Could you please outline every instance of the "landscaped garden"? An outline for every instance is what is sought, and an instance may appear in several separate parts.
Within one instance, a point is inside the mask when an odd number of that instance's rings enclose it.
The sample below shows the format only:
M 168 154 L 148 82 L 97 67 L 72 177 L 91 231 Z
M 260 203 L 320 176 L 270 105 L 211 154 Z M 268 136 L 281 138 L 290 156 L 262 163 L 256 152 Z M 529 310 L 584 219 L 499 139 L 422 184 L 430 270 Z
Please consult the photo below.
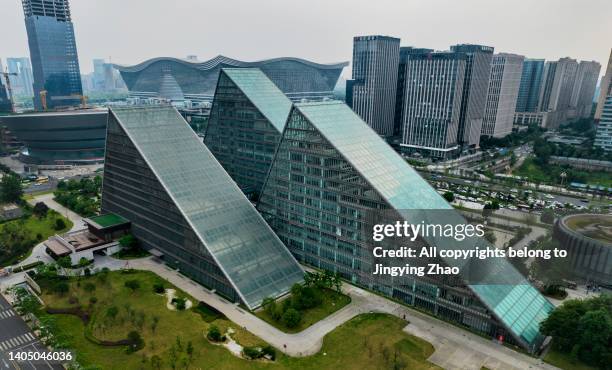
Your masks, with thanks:
M 116 272 L 102 271 L 88 276 L 68 278 L 57 276 L 53 269 L 46 266 L 40 269 L 37 279 L 43 290 L 42 298 L 47 305 L 37 311 L 47 330 L 52 331 L 56 347 L 73 348 L 80 364 L 88 368 L 113 369 L 137 368 L 144 369 L 212 368 L 221 369 L 376 369 L 384 368 L 407 369 L 439 369 L 425 360 L 433 351 L 433 346 L 402 331 L 407 322 L 392 316 L 380 314 L 361 315 L 347 322 L 326 336 L 322 350 L 315 355 L 303 358 L 291 358 L 275 350 L 260 339 L 231 322 L 213 308 L 203 303 L 199 304 L 191 297 L 151 272 L 129 270 Z M 246 360 L 249 354 L 261 353 L 263 348 L 274 353 L 266 359 Z M 231 340 L 244 348 L 241 356 L 231 352 L 225 345 Z M 173 296 L 194 304 L 183 306 L 173 299 L 169 302 L 167 292 L 173 290 Z
M 290 296 L 284 298 L 279 301 L 271 299 L 265 299 L 262 305 L 263 309 L 255 314 L 265 321 L 288 333 L 294 333 L 299 332 L 346 306 L 351 301 L 349 296 L 340 293 L 341 279 L 336 275 L 327 272 L 325 273 L 307 273 L 305 277 L 305 285 L 296 284 L 292 287 Z
M 64 233 L 72 227 L 72 223 L 55 211 L 47 209 L 37 214 L 36 206 L 32 211 L 24 205 L 25 211 L 24 216 L 15 220 L 0 223 L 0 266 L 4 266 L 14 264 L 22 260 L 28 256 L 35 245 L 45 240 L 52 235 Z
M 54 199 L 59 203 L 80 215 L 86 217 L 90 217 L 99 212 L 100 204 L 102 181 L 102 176 L 97 176 L 93 178 L 83 178 L 79 180 L 60 181 L 54 194 Z

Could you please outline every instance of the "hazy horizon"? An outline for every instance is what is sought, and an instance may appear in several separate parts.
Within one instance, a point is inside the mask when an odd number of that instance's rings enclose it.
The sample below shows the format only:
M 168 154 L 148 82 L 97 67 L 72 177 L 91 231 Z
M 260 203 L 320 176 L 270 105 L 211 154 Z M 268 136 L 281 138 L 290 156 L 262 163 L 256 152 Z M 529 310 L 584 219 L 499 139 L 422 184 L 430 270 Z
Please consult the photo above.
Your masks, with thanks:
M 608 19 L 612 11 L 612 0 L 594 0 L 582 2 L 574 0 L 514 0 L 511 5 L 501 0 L 438 0 L 403 2 L 398 0 L 360 1 L 340 0 L 330 1 L 316 0 L 290 4 L 285 0 L 250 1 L 246 0 L 229 0 L 209 5 L 197 0 L 129 0 L 70 0 L 81 72 L 88 73 L 93 70 L 92 59 L 101 58 L 120 64 L 132 65 L 153 57 L 166 56 L 184 58 L 190 54 L 197 55 L 200 61 L 220 55 L 248 61 L 284 56 L 299 57 L 322 63 L 350 61 L 352 56 L 352 38 L 357 35 L 380 34 L 400 37 L 402 46 L 426 47 L 444 51 L 456 43 L 473 43 L 495 46 L 495 51 L 519 54 L 527 57 L 554 60 L 567 56 L 580 60 L 595 60 L 602 64 L 602 75 L 612 46 L 612 22 Z M 7 57 L 30 56 L 20 0 L 4 0 L 3 9 L 4 16 L 0 28 L 0 56 L 5 66 Z M 343 76 L 350 76 L 350 66 L 344 70 Z

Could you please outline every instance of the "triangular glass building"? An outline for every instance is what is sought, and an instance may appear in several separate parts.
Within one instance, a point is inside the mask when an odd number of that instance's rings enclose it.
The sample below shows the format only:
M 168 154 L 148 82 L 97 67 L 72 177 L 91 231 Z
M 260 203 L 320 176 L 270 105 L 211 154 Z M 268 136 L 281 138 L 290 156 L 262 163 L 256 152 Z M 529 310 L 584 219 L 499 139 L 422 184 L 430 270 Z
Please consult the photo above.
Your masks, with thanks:
M 265 297 L 277 297 L 288 292 L 294 283 L 302 281 L 303 270 L 227 173 L 175 109 L 169 106 L 112 108 L 109 115 L 102 201 L 102 213 L 112 212 L 130 220 L 133 234 L 142 242 L 144 247 L 184 274 L 236 302 L 242 302 L 251 309 L 258 307 Z
M 223 68 L 220 73 L 204 142 L 217 159 L 245 193 L 253 199 L 258 198 L 291 107 L 291 102 L 279 88 L 258 68 Z
M 537 350 L 543 339 L 539 332 L 539 324 L 554 308 L 505 258 L 488 259 L 476 268 L 462 270 L 461 276 L 392 277 L 388 276 L 373 277 L 374 263 L 366 230 L 371 230 L 372 216 L 378 213 L 390 212 L 412 223 L 427 218 L 454 225 L 467 223 L 419 174 L 343 102 L 296 103 L 291 111 L 276 154 L 258 204 L 259 211 L 299 261 L 319 268 L 336 272 L 348 280 L 472 329 L 520 345 L 530 351 Z M 470 249 L 469 242 L 453 242 L 448 248 Z M 439 240 L 422 238 L 415 241 L 424 245 L 438 245 Z M 454 266 L 458 262 L 439 258 L 435 260 L 445 266 Z M 486 248 L 488 243 L 479 237 L 475 243 Z

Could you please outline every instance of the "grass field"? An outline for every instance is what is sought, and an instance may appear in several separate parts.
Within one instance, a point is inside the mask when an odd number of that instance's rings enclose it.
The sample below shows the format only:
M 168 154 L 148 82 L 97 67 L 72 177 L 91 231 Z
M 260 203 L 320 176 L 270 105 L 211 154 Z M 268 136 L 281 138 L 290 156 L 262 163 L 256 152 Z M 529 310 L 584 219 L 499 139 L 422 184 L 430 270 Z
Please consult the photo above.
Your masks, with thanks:
M 76 316 L 60 314 L 54 315 L 44 314 L 54 317 L 70 347 L 74 349 L 79 362 L 86 366 L 96 365 L 104 369 L 156 369 L 151 360 L 154 356 L 161 359 L 161 369 L 171 369 L 171 361 L 178 337 L 184 348 L 188 342 L 192 343 L 194 350 L 189 368 L 225 369 L 370 369 L 393 368 L 394 364 L 402 364 L 404 369 L 439 369 L 425 360 L 434 350 L 428 342 L 402 332 L 407 322 L 395 317 L 381 314 L 369 314 L 358 316 L 336 329 L 325 337 L 322 350 L 316 355 L 303 358 L 291 358 L 278 353 L 275 363 L 245 360 L 234 356 L 225 348 L 211 344 L 205 337 L 209 325 L 217 325 L 223 333 L 230 325 L 237 333 L 232 337 L 241 344 L 249 346 L 265 344 L 262 340 L 238 327 L 233 323 L 224 318 L 219 318 L 208 324 L 195 310 L 173 311 L 167 309 L 165 297 L 153 293 L 152 285 L 163 280 L 149 272 L 120 273 L 111 271 L 105 280 L 95 276 L 70 281 L 70 291 L 62 296 L 49 292 L 49 284 L 43 283 L 43 298 L 49 307 L 57 308 L 80 307 L 91 312 L 91 318 L 87 328 L 82 320 Z M 88 329 L 99 340 L 113 340 L 124 339 L 131 330 L 139 330 L 145 342 L 145 348 L 130 355 L 121 347 L 105 347 L 94 343 L 87 339 L 85 334 Z M 134 278 L 140 282 L 140 287 L 134 293 L 123 285 Z M 119 314 L 111 321 L 106 315 L 107 309 L 112 306 L 118 307 Z M 144 313 L 145 319 L 141 329 L 129 318 Z M 153 316 L 159 318 L 157 328 L 152 329 Z M 93 296 L 99 300 L 91 306 L 88 299 Z M 177 290 L 178 296 L 187 297 L 183 292 Z M 176 288 L 164 281 L 166 288 Z M 91 284 L 95 284 L 95 290 L 91 291 Z
M 566 169 L 557 165 L 550 164 L 543 168 L 535 162 L 534 158 L 527 158 L 524 162 L 517 170 L 513 171 L 513 175 L 517 175 L 522 177 L 526 177 L 532 182 L 545 183 L 555 185 L 559 185 L 561 180 L 560 174 L 565 171 L 568 176 L 564 181 L 566 184 L 570 182 L 577 182 L 608 187 L 612 187 L 612 177 L 608 172 L 600 171 L 595 171 L 591 172 L 573 169 Z
M 71 221 L 50 209 L 45 217 L 40 219 L 35 216 L 31 216 L 26 219 L 19 219 L 6 222 L 0 224 L 0 244 L 11 246 L 11 248 L 0 250 L 0 266 L 4 266 L 18 263 L 29 256 L 33 247 L 53 235 L 63 233 L 71 229 L 73 225 Z M 57 219 L 63 219 L 66 226 L 60 230 L 55 230 L 55 224 Z M 11 237 L 7 231 L 9 228 L 17 228 L 17 233 Z M 19 246 L 15 247 L 18 242 Z
M 302 319 L 297 327 L 293 328 L 288 328 L 282 323 L 271 318 L 265 311 L 261 310 L 256 312 L 256 316 L 287 333 L 297 333 L 311 326 L 317 322 L 346 306 L 352 300 L 347 295 L 328 289 L 321 290 L 322 304 L 316 307 L 302 311 Z
M 569 354 L 556 351 L 556 350 L 551 349 L 544 358 L 545 362 L 549 363 L 561 369 L 566 370 L 597 370 L 597 367 L 592 367 L 581 362 L 575 360 L 571 358 Z

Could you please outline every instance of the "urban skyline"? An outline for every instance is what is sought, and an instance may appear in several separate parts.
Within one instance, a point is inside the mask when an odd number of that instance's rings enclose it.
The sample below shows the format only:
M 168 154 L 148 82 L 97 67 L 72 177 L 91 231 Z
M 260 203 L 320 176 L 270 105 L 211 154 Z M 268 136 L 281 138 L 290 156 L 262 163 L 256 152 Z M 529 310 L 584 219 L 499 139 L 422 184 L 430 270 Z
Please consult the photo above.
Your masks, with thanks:
M 276 20 L 280 22 L 262 22 L 261 30 L 239 28 L 221 37 L 206 36 L 206 28 L 214 29 L 216 20 L 202 24 L 194 19 L 203 11 L 210 12 L 210 7 L 189 0 L 170 8 L 157 1 L 147 2 L 148 16 L 139 23 L 139 34 L 145 33 L 151 36 L 144 39 L 130 33 L 131 24 L 128 20 L 142 4 L 137 1 L 126 4 L 113 0 L 98 4 L 90 0 L 71 3 L 73 18 L 78 19 L 75 30 L 83 74 L 93 71 L 92 58 L 106 58 L 115 63 L 132 64 L 160 55 L 182 57 L 192 53 L 204 60 L 219 54 L 250 61 L 278 56 L 293 55 L 325 63 L 348 59 L 351 54 L 350 40 L 356 34 L 386 34 L 403 39 L 406 46 L 427 47 L 442 50 L 453 43 L 471 43 L 495 46 L 496 51 L 523 55 L 527 57 L 554 60 L 568 56 L 581 60 L 595 60 L 604 64 L 610 52 L 604 35 L 612 33 L 612 26 L 604 18 L 612 9 L 612 4 L 606 1 L 591 1 L 577 9 L 573 2 L 555 3 L 552 14 L 550 0 L 532 4 L 524 1 L 511 8 L 503 8 L 504 17 L 490 17 L 487 13 L 500 10 L 498 6 L 479 1 L 469 6 L 469 11 L 463 12 L 465 4 L 461 5 L 463 15 L 460 20 L 452 14 L 453 5 L 439 0 L 437 5 L 424 8 L 416 4 L 363 4 L 352 7 L 328 4 L 332 11 L 316 15 L 337 19 L 320 21 L 325 28 L 321 35 L 309 31 L 308 40 L 295 24 L 306 20 Z M 0 34 L 12 36 L 4 38 L 0 58 L 28 55 L 26 34 L 21 16 L 6 18 L 0 26 Z M 275 2 L 255 7 L 241 1 L 231 1 L 214 9 L 222 15 L 237 6 L 259 15 L 264 20 L 273 17 Z M 362 19 L 370 14 L 379 14 L 380 21 L 368 22 L 367 27 L 357 21 L 347 25 L 343 24 L 336 18 Z M 161 17 L 178 19 L 177 11 L 186 21 L 173 26 L 174 31 L 170 33 L 158 24 L 165 24 Z M 22 14 L 20 1 L 11 1 L 3 5 L 3 10 L 10 14 Z M 318 6 L 310 3 L 296 6 L 307 18 Z M 104 28 L 103 21 L 107 16 L 117 20 L 111 29 Z M 437 23 L 429 23 L 435 9 L 449 9 L 448 13 L 436 14 Z M 562 44 L 538 42 L 543 39 L 565 40 Z M 484 20 L 478 25 L 472 25 L 465 17 Z M 350 77 L 350 67 L 344 70 L 343 78 Z M 112 11 L 118 6 L 123 9 L 120 15 Z M 197 37 L 197 42 L 190 41 L 190 33 Z M 430 32 L 415 32 L 427 26 Z M 478 31 L 478 27 L 486 27 L 487 33 Z M 379 12 L 385 6 L 393 11 Z M 261 47 L 262 40 L 266 40 L 266 47 Z M 198 32 L 189 31 L 198 26 Z M 445 27 L 433 27 L 442 23 Z M 571 27 L 559 27 L 565 23 Z

